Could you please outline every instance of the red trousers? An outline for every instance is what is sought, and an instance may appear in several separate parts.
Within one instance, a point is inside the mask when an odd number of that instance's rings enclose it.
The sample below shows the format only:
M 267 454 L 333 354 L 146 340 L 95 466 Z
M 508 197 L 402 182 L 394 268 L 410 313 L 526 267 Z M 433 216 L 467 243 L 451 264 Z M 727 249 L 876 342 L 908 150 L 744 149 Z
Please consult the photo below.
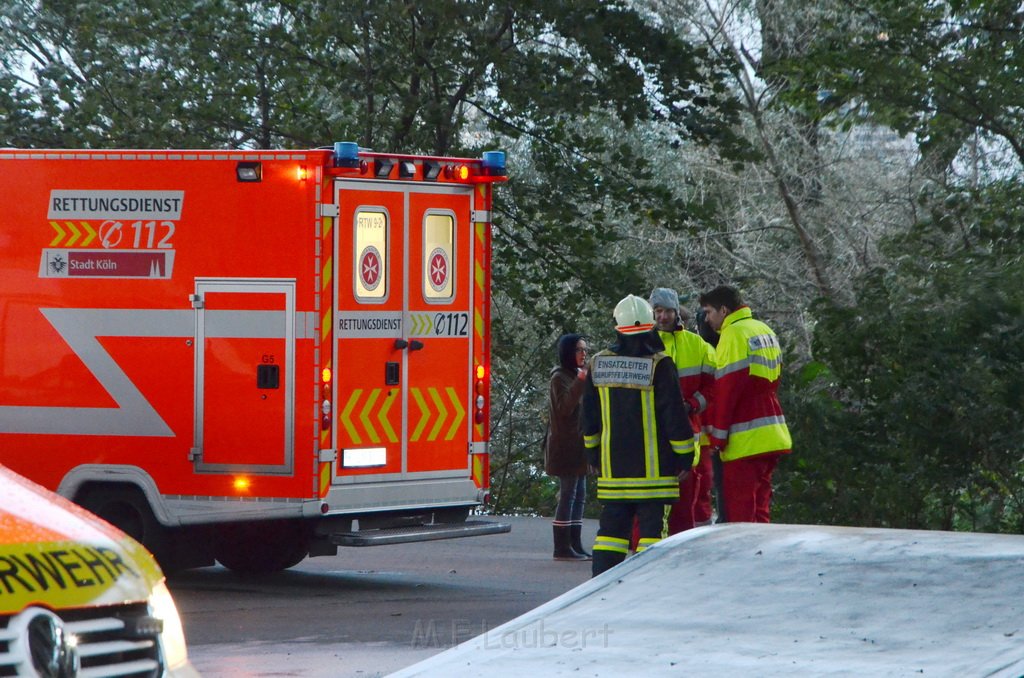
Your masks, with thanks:
M 778 461 L 779 454 L 766 454 L 722 463 L 722 484 L 725 512 L 728 522 L 754 522 L 769 523 L 772 494 L 771 478 Z
M 672 535 L 692 528 L 697 525 L 706 524 L 712 520 L 711 490 L 713 482 L 713 476 L 711 455 L 706 452 L 701 455 L 701 459 L 697 466 L 693 468 L 680 487 L 680 500 L 672 505 L 667 519 L 668 535 Z

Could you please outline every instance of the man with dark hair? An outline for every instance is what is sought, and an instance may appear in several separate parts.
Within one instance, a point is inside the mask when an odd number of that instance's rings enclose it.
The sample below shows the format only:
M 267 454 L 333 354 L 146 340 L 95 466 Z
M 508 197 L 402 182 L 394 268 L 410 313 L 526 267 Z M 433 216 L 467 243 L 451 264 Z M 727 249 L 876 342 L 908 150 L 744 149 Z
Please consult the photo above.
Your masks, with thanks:
M 663 346 L 657 334 L 653 333 L 654 317 L 651 307 L 644 299 L 630 295 L 620 301 L 614 311 L 618 341 L 610 348 L 598 353 L 591 360 L 583 396 L 581 426 L 590 464 L 598 470 L 597 495 L 603 506 L 593 553 L 592 574 L 596 576 L 624 560 L 628 552 L 630 529 L 635 516 L 639 521 L 640 531 L 639 551 L 660 540 L 664 505 L 679 500 L 679 484 L 688 474 L 694 458 L 694 439 L 678 382 L 678 374 L 672 359 L 662 352 Z
M 771 479 L 780 455 L 790 453 L 792 442 L 777 395 L 782 362 L 778 338 L 768 325 L 753 318 L 750 308 L 744 304 L 738 290 L 729 286 L 719 286 L 699 296 L 699 301 L 709 324 L 720 336 L 715 350 L 717 364 L 713 406 L 707 421 L 710 425 L 709 436 L 713 451 L 720 455 L 722 463 L 722 483 L 726 518 L 731 522 L 770 522 Z

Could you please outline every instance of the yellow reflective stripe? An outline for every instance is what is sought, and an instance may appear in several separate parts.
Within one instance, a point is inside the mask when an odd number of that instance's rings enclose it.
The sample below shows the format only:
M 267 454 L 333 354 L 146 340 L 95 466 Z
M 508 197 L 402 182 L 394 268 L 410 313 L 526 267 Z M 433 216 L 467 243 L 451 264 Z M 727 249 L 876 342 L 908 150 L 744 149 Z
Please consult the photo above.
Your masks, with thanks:
M 694 453 L 694 439 L 687 439 L 682 441 L 676 440 L 669 440 L 673 452 L 680 455 Z
M 660 538 L 642 538 L 638 541 L 637 550 L 638 553 L 652 546 L 660 540 Z
M 604 487 L 619 488 L 638 488 L 664 486 L 671 484 L 675 484 L 677 480 L 676 476 L 658 476 L 650 478 L 606 478 L 599 479 L 599 484 Z
M 745 430 L 735 433 L 730 433 L 726 447 L 723 451 L 721 457 L 723 461 L 730 461 L 764 453 L 792 449 L 792 438 L 785 423 L 776 423 Z
M 589 435 L 584 435 L 584 441 L 585 447 L 590 448 L 594 448 L 600 446 L 600 434 L 593 434 Z
M 679 490 L 678 485 L 671 488 L 641 490 L 623 489 L 608 489 L 598 488 L 597 497 L 600 500 L 635 501 L 671 501 L 679 499 Z
M 657 429 L 656 425 L 653 389 L 641 392 L 643 432 L 643 440 L 645 456 L 645 475 L 650 477 L 659 472 Z
M 628 553 L 629 540 L 608 536 L 598 535 L 593 546 L 593 550 L 598 551 L 607 551 L 625 554 Z
M 611 430 L 610 395 L 608 387 L 599 387 L 598 391 L 601 410 L 601 420 L 602 424 L 601 435 L 601 467 L 600 471 L 601 477 L 611 477 L 611 455 L 610 444 Z

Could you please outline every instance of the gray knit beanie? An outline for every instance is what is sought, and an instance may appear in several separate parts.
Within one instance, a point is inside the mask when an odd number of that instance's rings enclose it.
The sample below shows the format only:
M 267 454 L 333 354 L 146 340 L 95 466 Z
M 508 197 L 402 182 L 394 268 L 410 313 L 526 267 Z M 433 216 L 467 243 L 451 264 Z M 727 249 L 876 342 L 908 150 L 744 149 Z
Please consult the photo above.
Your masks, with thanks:
M 675 290 L 669 288 L 659 287 L 653 289 L 649 298 L 649 302 L 652 307 L 660 307 L 674 310 L 678 313 L 680 309 L 679 305 L 678 296 Z

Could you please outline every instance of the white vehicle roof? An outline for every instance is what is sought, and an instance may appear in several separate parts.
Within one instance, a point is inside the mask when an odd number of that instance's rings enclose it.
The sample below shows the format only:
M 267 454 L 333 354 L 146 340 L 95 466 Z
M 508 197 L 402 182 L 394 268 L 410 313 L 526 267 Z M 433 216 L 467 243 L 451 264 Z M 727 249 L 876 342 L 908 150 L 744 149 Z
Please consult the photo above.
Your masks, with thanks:
M 451 649 L 392 675 L 573 676 L 789 676 L 798 675 L 943 676 L 1024 676 L 1024 537 L 1013 535 L 739 523 L 701 528 L 678 534 L 542 606 Z

